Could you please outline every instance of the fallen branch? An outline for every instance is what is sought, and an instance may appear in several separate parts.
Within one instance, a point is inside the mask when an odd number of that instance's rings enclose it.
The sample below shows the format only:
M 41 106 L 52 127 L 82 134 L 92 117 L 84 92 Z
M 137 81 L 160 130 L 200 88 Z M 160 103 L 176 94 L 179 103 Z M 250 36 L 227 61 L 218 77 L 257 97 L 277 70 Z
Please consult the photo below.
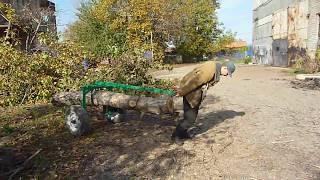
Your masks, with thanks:
M 9 180 L 12 180 L 14 176 L 24 169 L 28 163 L 42 151 L 42 149 L 40 149 L 36 152 L 25 161 L 24 162 L 22 165 L 23 166 L 21 166 L 15 170 L 14 171 L 11 175 L 10 174 Z

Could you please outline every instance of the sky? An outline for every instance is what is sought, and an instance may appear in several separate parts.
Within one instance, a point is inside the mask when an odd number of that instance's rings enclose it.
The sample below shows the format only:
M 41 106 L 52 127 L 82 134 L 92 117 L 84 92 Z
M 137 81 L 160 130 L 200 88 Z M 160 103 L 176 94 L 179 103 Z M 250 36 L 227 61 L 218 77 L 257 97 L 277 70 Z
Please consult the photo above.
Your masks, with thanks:
M 226 30 L 230 30 L 237 33 L 237 38 L 240 39 L 247 41 L 248 45 L 252 43 L 252 14 L 253 4 L 252 0 L 220 0 L 221 4 L 221 8 L 218 12 L 219 21 L 223 23 Z
M 237 38 L 247 41 L 248 44 L 251 44 L 252 40 L 252 7 L 253 5 L 252 0 L 220 0 L 221 4 L 221 8 L 218 11 L 218 16 L 220 21 L 226 29 L 226 30 L 230 30 L 237 33 Z M 73 23 L 77 18 L 76 13 L 77 9 L 80 5 L 81 0 L 52 0 L 56 3 L 57 9 L 58 23 L 58 31 L 62 32 L 66 29 L 67 25 Z
M 76 14 L 81 2 L 81 0 L 54 0 L 52 1 L 56 3 L 57 17 L 57 27 L 59 32 L 63 32 L 67 27 L 68 25 L 73 23 L 77 18 Z

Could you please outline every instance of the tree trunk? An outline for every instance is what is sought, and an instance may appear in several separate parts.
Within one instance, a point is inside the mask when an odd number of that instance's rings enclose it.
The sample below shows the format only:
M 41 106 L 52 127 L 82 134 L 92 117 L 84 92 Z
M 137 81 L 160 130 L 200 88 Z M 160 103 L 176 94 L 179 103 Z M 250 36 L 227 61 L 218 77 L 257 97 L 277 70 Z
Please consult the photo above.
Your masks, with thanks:
M 135 110 L 148 113 L 159 114 L 174 113 L 175 109 L 174 106 L 174 102 L 173 97 L 163 96 L 156 98 L 140 96 L 133 96 L 117 93 L 106 91 L 98 91 L 92 94 L 90 93 L 87 94 L 86 99 L 87 105 L 102 105 L 129 110 Z M 53 100 L 53 104 L 60 105 L 77 105 L 81 104 L 82 100 L 82 92 L 65 92 L 54 95 Z

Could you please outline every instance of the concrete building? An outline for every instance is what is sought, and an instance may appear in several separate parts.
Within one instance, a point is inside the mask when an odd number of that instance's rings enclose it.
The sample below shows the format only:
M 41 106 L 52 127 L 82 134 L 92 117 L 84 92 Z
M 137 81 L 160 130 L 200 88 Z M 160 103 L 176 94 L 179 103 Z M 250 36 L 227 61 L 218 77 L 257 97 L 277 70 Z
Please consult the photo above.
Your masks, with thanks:
M 308 56 L 314 58 L 317 49 L 319 45 L 319 41 L 320 33 L 319 29 L 320 25 L 320 0 L 254 0 L 253 21 L 254 26 L 253 33 L 253 49 L 256 63 L 284 67 L 293 65 L 299 58 Z
M 21 15 L 24 9 L 28 8 L 31 12 L 32 14 L 33 12 L 35 17 L 36 16 L 45 10 L 46 11 L 51 12 L 46 15 L 42 17 L 42 21 L 39 28 L 38 32 L 49 32 L 56 33 L 57 31 L 56 24 L 55 7 L 55 3 L 52 2 L 47 0 L 0 0 L 0 2 L 7 4 L 9 4 L 16 12 L 16 14 Z M 6 35 L 6 30 L 11 26 L 15 26 L 15 24 L 10 24 L 3 14 L 2 15 L 0 11 L 0 37 Z M 21 39 L 21 42 L 24 43 L 27 35 L 20 29 L 21 30 L 17 32 L 19 37 L 17 38 Z

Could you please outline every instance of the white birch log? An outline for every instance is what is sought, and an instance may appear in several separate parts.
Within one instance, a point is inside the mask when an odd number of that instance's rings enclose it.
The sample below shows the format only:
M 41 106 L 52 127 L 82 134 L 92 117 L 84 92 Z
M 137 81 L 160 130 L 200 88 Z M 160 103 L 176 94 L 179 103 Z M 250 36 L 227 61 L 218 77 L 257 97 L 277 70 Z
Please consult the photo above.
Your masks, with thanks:
M 106 91 L 98 91 L 92 94 L 88 93 L 86 96 L 86 101 L 88 106 L 93 105 L 100 105 L 109 106 L 122 109 L 129 110 L 135 110 L 147 113 L 159 114 L 174 113 L 175 110 L 173 98 L 168 96 L 161 96 L 156 98 L 140 96 L 133 96 L 117 93 Z M 82 100 L 82 92 L 64 92 L 54 95 L 53 100 L 53 104 L 60 105 L 68 105 L 68 106 L 81 104 Z

